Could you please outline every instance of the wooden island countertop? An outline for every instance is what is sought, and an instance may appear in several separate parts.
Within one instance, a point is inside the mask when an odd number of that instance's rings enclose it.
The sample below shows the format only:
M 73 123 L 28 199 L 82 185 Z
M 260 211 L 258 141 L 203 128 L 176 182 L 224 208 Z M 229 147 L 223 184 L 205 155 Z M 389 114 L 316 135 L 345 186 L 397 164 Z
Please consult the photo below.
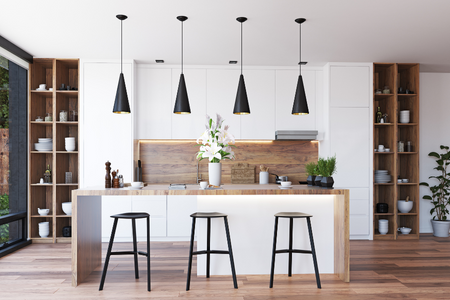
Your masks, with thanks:
M 89 274 L 102 263 L 101 244 L 101 226 L 102 196 L 144 196 L 148 195 L 209 196 L 231 196 L 272 195 L 281 196 L 298 195 L 300 201 L 312 201 L 307 196 L 319 195 L 332 197 L 334 205 L 330 208 L 334 216 L 334 226 L 333 230 L 334 238 L 334 273 L 345 282 L 350 282 L 349 206 L 349 189 L 328 189 L 295 184 L 291 189 L 280 189 L 278 184 L 261 185 L 257 184 L 232 184 L 224 185 L 219 189 L 201 190 L 197 184 L 188 184 L 184 190 L 169 190 L 169 184 L 149 184 L 143 188 L 136 190 L 128 188 L 119 189 L 98 187 L 89 187 L 72 191 L 72 285 L 76 286 L 84 281 Z

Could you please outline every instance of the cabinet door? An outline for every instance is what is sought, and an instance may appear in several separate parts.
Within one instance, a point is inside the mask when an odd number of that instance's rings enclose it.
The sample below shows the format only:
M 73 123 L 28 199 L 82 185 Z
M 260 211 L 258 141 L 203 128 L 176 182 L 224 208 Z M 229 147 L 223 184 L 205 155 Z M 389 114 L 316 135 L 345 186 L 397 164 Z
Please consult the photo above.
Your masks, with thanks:
M 172 133 L 172 139 L 196 139 L 201 136 L 205 128 L 203 124 L 206 124 L 206 69 L 185 69 L 184 73 L 191 112 L 191 114 L 173 114 L 173 110 L 175 103 L 180 77 L 181 69 L 172 69 L 172 97 L 171 101 L 172 105 L 170 112 L 171 112 L 172 126 L 171 125 Z
M 369 176 L 371 162 L 370 161 L 370 130 L 369 125 L 371 120 L 368 108 L 330 108 L 330 128 L 331 150 L 331 155 L 336 154 L 337 162 L 337 173 L 333 176 L 336 187 L 348 188 L 361 187 L 370 187 Z
M 360 66 L 362 67 L 334 66 L 330 66 L 330 107 L 369 107 L 370 97 L 370 91 L 372 87 L 372 83 L 370 79 L 370 74 L 371 72 L 370 67 Z
M 241 116 L 241 139 L 269 139 L 271 140 L 275 138 L 275 71 L 271 70 L 247 70 L 245 73 L 245 80 L 248 96 L 251 114 L 247 115 Z
M 302 71 L 302 75 L 308 104 L 309 114 L 307 115 L 292 115 L 292 111 L 299 73 L 293 70 L 276 70 L 276 130 L 309 130 L 316 129 L 316 71 Z
M 82 181 L 82 186 L 104 186 L 105 170 L 105 163 L 108 159 L 112 164 L 112 169 L 119 169 L 121 174 L 123 174 L 126 181 L 131 180 L 133 174 L 132 169 L 131 158 L 133 154 L 132 114 L 116 114 L 112 113 L 120 70 L 120 64 L 116 63 L 83 63 L 83 115 L 81 120 L 82 124 L 82 134 L 83 146 L 81 160 L 83 167 L 83 173 L 80 177 Z M 126 84 L 131 108 L 133 104 L 132 94 L 133 96 L 132 66 L 129 62 L 123 65 L 123 72 Z
M 245 115 L 234 115 L 233 112 L 238 85 L 240 72 L 237 70 L 225 70 L 209 69 L 207 72 L 207 114 L 215 120 L 216 113 L 220 114 L 225 120 L 225 124 L 230 126 L 229 132 L 235 136 L 235 138 L 241 138 L 240 127 L 241 129 L 241 118 L 248 117 Z M 203 126 L 200 130 L 203 130 Z M 248 94 L 249 90 L 247 90 Z
M 370 234 L 370 205 L 369 188 L 351 188 L 350 191 L 350 236 L 354 238 L 369 238 Z
M 166 196 L 132 196 L 132 212 L 145 212 L 150 214 L 150 235 L 153 237 L 166 237 Z M 136 222 L 136 227 L 138 239 L 140 241 L 146 241 L 146 221 L 142 220 Z
M 110 237 L 113 225 L 114 219 L 110 217 L 111 215 L 129 212 L 131 212 L 131 196 L 102 196 L 102 242 L 109 242 Z M 128 242 L 132 242 L 132 232 L 131 221 L 129 220 L 119 219 L 118 224 L 115 236 L 115 241 Z
M 167 218 L 168 228 L 167 232 L 169 237 L 190 237 L 191 231 L 192 220 L 190 216 L 192 213 L 196 212 L 197 208 L 197 196 L 168 196 L 168 213 Z
M 172 79 L 172 69 L 152 69 L 145 65 L 138 65 L 137 70 L 137 102 L 135 111 L 137 116 L 136 127 L 137 139 L 171 139 L 171 119 L 173 112 L 172 98 L 175 97 L 172 93 L 172 89 L 171 85 Z

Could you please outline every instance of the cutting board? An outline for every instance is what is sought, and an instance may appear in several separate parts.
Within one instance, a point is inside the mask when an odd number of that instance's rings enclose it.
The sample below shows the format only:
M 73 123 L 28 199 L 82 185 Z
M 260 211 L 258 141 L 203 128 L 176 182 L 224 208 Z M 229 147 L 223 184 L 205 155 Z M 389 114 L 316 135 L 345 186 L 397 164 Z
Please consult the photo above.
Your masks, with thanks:
M 255 166 L 251 166 L 250 167 L 248 163 L 237 163 L 232 166 L 231 171 L 231 183 L 234 184 L 244 184 L 255 183 Z

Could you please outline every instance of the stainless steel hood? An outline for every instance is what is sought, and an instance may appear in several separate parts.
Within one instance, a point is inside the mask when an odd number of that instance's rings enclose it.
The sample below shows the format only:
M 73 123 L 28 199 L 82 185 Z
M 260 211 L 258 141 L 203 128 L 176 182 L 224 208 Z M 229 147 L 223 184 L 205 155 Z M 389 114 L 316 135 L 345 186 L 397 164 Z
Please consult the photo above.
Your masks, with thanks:
M 318 140 L 318 131 L 316 130 L 279 130 L 275 132 L 275 140 L 308 140 L 306 141 Z

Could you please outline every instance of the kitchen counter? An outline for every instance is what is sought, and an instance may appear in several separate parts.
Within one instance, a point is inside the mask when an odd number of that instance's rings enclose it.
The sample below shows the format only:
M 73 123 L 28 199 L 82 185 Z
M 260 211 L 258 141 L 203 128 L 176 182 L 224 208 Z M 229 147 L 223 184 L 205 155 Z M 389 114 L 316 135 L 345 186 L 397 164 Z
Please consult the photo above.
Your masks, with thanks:
M 297 185 L 290 189 L 280 189 L 279 185 L 239 184 L 223 185 L 221 189 L 209 190 L 202 190 L 196 185 L 187 185 L 185 190 L 168 190 L 168 184 L 163 185 L 149 185 L 140 190 L 120 189 L 107 189 L 100 187 L 86 188 L 72 191 L 72 285 L 77 286 L 102 262 L 101 251 L 101 197 L 106 196 L 183 195 L 197 196 L 197 211 L 218 211 L 228 214 L 234 253 L 238 274 L 268 274 L 265 265 L 262 271 L 253 267 L 270 264 L 270 256 L 263 251 L 271 251 L 273 232 L 274 212 L 285 211 L 302 211 L 315 215 L 312 219 L 316 250 L 322 249 L 322 272 L 335 274 L 346 283 L 350 281 L 349 258 L 349 191 L 344 189 L 326 189 Z M 222 262 L 218 258 L 216 266 L 211 265 L 211 274 L 225 274 L 230 267 L 224 255 Z M 246 263 L 245 258 L 255 249 L 251 247 L 259 247 L 263 263 Z M 203 246 L 205 237 L 203 226 L 200 222 L 197 226 L 198 248 Z M 300 224 L 302 230 L 294 229 L 295 239 L 302 246 L 307 233 Z M 277 273 L 283 273 L 286 267 L 283 261 L 283 255 L 277 255 L 277 264 L 281 267 Z M 281 226 L 279 230 L 279 247 L 283 247 L 283 236 L 287 235 L 287 231 Z M 198 275 L 204 274 L 203 257 L 198 256 Z M 256 239 L 251 243 L 245 242 L 249 235 Z M 298 255 L 304 261 L 309 263 L 310 257 Z M 310 273 L 309 269 L 299 270 L 299 273 Z M 217 240 L 216 246 L 221 247 L 222 241 Z M 223 230 L 223 225 L 212 225 Z M 215 236 L 223 236 L 219 230 Z M 253 226 L 245 226 L 246 222 Z M 242 255 L 241 263 L 237 263 Z M 321 266 L 319 259 L 319 271 Z

